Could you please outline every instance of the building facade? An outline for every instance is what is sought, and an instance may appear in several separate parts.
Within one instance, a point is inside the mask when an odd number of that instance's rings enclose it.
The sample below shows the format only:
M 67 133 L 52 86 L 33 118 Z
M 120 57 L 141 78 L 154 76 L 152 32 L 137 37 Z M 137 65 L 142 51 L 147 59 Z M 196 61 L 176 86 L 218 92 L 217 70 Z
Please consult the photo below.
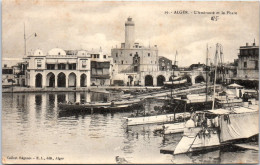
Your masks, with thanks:
M 102 48 L 100 48 L 99 52 L 90 52 L 91 64 L 91 85 L 104 86 L 104 85 L 106 86 L 110 85 L 111 72 L 112 72 L 111 68 L 112 60 L 111 56 L 109 56 L 105 54 L 102 52 Z
M 167 58 L 163 57 L 164 56 L 159 56 L 159 71 L 172 71 L 173 66 L 172 65 L 172 61 Z
M 7 64 L 4 64 L 4 67 L 2 69 L 2 86 L 4 87 L 11 86 L 15 83 L 14 76 L 14 71 L 12 67 L 8 67 Z
M 26 86 L 40 88 L 48 87 L 50 88 L 67 87 L 65 88 L 74 87 L 86 87 L 90 86 L 90 57 L 87 51 L 83 50 L 77 51 L 73 53 L 73 51 L 67 51 L 67 53 L 63 50 L 59 48 L 55 48 L 50 50 L 46 55 L 39 49 L 35 50 L 33 54 L 27 56 L 24 60 L 27 64 L 27 69 L 25 75 L 25 82 Z
M 168 72 L 167 73 L 167 69 L 160 71 L 159 66 L 159 60 L 157 44 L 151 47 L 145 47 L 135 42 L 135 24 L 130 16 L 125 23 L 125 42 L 121 44 L 121 48 L 115 48 L 111 49 L 111 55 L 113 59 L 113 63 L 115 72 L 113 74 L 112 81 L 114 85 L 127 85 L 131 86 L 135 85 L 150 86 L 156 86 L 159 77 L 160 81 L 164 81 L 170 77 L 172 73 Z M 161 82 L 160 85 L 164 85 Z
M 247 43 L 246 46 L 241 46 L 239 50 L 240 52 L 238 56 L 238 60 L 237 77 L 240 78 L 245 78 L 254 79 L 258 79 L 259 75 L 259 46 L 256 46 L 254 42 L 250 47 Z
M 258 88 L 259 78 L 259 46 L 256 46 L 255 42 L 251 45 L 250 46 L 247 42 L 246 45 L 247 46 L 240 46 L 238 58 L 237 76 L 232 80 L 239 84 L 249 88 Z

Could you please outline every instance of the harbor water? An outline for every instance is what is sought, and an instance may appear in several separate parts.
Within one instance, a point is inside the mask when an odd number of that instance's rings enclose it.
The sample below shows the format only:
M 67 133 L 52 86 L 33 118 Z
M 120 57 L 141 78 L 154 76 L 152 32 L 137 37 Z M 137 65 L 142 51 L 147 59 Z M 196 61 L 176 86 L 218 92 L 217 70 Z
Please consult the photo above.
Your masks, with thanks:
M 258 151 L 237 149 L 231 147 L 212 150 L 207 152 L 199 153 L 175 155 L 170 154 L 160 153 L 160 149 L 167 147 L 174 147 L 181 138 L 182 134 L 177 134 L 169 136 L 164 136 L 153 133 L 153 130 L 159 125 L 144 125 L 127 127 L 124 118 L 128 116 L 133 112 L 102 113 L 104 114 L 86 114 L 82 112 L 72 113 L 61 113 L 58 107 L 58 103 L 65 100 L 73 102 L 78 101 L 82 102 L 87 101 L 102 101 L 106 97 L 110 97 L 106 94 L 96 93 L 76 93 L 71 92 L 67 93 L 2 93 L 2 146 L 3 160 L 10 162 L 28 163 L 39 162 L 46 163 L 50 162 L 55 163 L 116 163 L 116 157 L 118 156 L 130 163 L 212 163 L 216 164 L 223 163 L 254 163 L 258 162 Z M 154 106 L 163 105 L 163 102 L 156 100 L 149 100 L 144 103 L 146 111 L 154 110 Z

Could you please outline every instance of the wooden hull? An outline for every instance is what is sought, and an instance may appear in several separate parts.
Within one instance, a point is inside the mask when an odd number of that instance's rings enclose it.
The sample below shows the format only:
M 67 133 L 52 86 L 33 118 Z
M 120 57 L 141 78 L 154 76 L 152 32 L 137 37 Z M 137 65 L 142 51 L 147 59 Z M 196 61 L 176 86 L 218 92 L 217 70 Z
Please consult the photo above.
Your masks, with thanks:
M 174 114 L 165 114 L 161 115 L 146 116 L 138 117 L 130 117 L 126 118 L 127 124 L 128 125 L 138 125 L 147 124 L 160 123 L 164 123 L 173 122 L 174 120 Z M 175 115 L 175 119 L 176 119 L 181 116 L 182 117 L 189 117 L 190 115 L 190 113 L 178 113 Z
M 174 150 L 174 154 L 178 154 L 196 151 L 202 150 L 210 148 L 218 147 L 221 145 L 225 145 L 238 142 L 242 140 L 248 139 L 254 136 L 259 134 L 258 121 L 258 105 L 253 105 L 250 107 L 241 107 L 235 108 L 231 111 L 224 109 L 207 110 L 208 115 L 218 116 L 217 119 L 218 122 L 207 119 L 207 127 L 190 127 L 184 128 L 184 134 L 182 138 Z
M 90 103 L 80 104 L 76 104 L 60 103 L 59 106 L 60 110 L 67 110 L 65 111 L 72 110 L 93 110 L 108 109 L 115 109 L 126 108 L 130 106 L 137 105 L 142 101 L 140 99 L 136 99 L 134 100 L 119 101 L 115 102 L 99 103 Z
M 210 134 L 206 135 L 198 136 L 198 134 L 194 136 L 183 136 L 181 140 L 176 147 L 174 151 L 174 154 L 179 154 L 191 152 L 207 149 L 215 147 L 220 146 L 221 142 L 220 144 L 219 134 L 217 132 L 214 134 Z
M 163 134 L 164 133 L 166 135 L 170 134 L 179 133 L 183 133 L 184 131 L 184 127 L 185 123 L 184 122 L 180 122 L 180 123 L 164 124 Z

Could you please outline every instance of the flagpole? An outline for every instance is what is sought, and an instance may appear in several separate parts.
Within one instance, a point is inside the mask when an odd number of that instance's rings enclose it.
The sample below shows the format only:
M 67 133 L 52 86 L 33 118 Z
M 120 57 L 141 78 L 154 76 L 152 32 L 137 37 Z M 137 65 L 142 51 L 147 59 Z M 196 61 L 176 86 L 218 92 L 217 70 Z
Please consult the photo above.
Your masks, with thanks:
M 26 38 L 25 27 L 25 22 L 24 24 L 24 57 L 26 57 L 26 51 L 27 53 L 26 48 L 26 43 L 27 39 L 30 39 L 34 34 L 34 37 L 37 37 L 37 34 L 35 33 L 33 33 Z

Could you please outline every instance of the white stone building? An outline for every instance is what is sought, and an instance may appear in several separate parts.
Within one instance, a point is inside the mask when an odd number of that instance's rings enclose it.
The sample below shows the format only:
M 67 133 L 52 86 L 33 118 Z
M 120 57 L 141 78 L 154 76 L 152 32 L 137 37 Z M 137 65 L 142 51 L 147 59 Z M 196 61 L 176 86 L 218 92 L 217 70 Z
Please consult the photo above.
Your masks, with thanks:
M 159 61 L 158 50 L 157 45 L 145 47 L 140 45 L 140 44 L 135 42 L 135 24 L 130 16 L 125 23 L 125 42 L 121 44 L 121 48 L 111 48 L 111 55 L 113 59 L 114 70 L 112 80 L 114 85 L 127 85 L 131 86 L 135 85 L 150 86 L 154 86 L 158 85 L 158 82 L 168 80 L 172 73 L 168 70 L 161 71 L 159 68 Z
M 67 87 L 65 88 L 74 87 L 78 88 L 81 87 L 86 87 L 90 86 L 90 55 L 85 50 L 75 51 L 75 54 L 67 54 L 63 49 L 57 48 L 53 48 L 45 54 L 44 52 L 39 49 L 35 50 L 33 54 L 29 55 L 24 59 L 27 64 L 27 69 L 25 74 L 26 82 L 26 86 L 40 88 L 52 88 Z

